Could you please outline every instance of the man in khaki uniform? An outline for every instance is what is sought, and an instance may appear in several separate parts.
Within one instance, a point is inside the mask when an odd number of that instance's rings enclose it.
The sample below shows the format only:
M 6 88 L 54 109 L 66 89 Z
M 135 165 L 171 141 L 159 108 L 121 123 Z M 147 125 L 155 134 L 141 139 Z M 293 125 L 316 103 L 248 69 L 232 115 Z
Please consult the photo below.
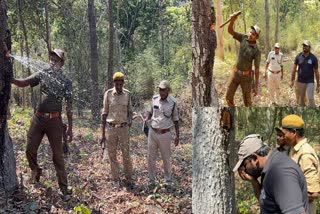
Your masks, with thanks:
M 259 78 L 259 66 L 261 58 L 261 53 L 257 45 L 257 41 L 261 32 L 260 28 L 257 25 L 251 26 L 250 31 L 246 35 L 234 31 L 234 24 L 237 17 L 240 13 L 235 13 L 231 15 L 231 20 L 228 27 L 228 31 L 234 38 L 240 42 L 240 47 L 238 52 L 238 56 L 236 65 L 229 78 L 226 95 L 226 100 L 229 107 L 235 107 L 234 97 L 237 89 L 240 84 L 243 96 L 243 101 L 245 106 L 248 107 L 252 106 L 252 99 L 251 92 L 256 96 L 258 92 Z M 253 73 L 254 75 L 254 85 L 252 88 Z M 254 62 L 254 72 L 252 69 L 252 65 Z
M 152 105 L 145 120 L 150 122 L 150 127 L 148 137 L 148 161 L 149 183 L 149 187 L 155 186 L 156 168 L 156 162 L 158 150 L 159 148 L 163 162 L 164 171 L 165 187 L 171 187 L 171 143 L 173 140 L 171 132 L 171 128 L 175 125 L 176 138 L 175 136 L 174 143 L 176 147 L 179 143 L 179 123 L 178 110 L 176 100 L 173 96 L 169 95 L 170 89 L 170 85 L 169 81 L 164 80 L 160 82 L 159 87 L 159 94 L 154 96 L 152 99 Z
M 270 99 L 272 105 L 277 105 L 279 104 L 280 90 L 280 82 L 283 78 L 283 67 L 282 63 L 283 55 L 281 51 L 280 53 L 280 45 L 279 43 L 275 43 L 274 47 L 274 51 L 271 51 L 268 55 L 265 68 L 265 74 L 264 76 L 267 82 L 268 91 L 269 95 L 269 101 Z
M 320 191 L 320 171 L 319 160 L 317 155 L 315 151 L 307 141 L 307 138 L 304 137 L 304 122 L 300 116 L 294 115 L 289 115 L 283 118 L 281 131 L 284 133 L 285 139 L 286 144 L 292 147 L 288 155 L 299 165 L 303 172 L 305 176 L 307 183 L 308 196 L 309 200 L 310 214 L 317 214 L 317 199 L 319 195 Z
M 124 82 L 124 74 L 120 72 L 117 72 L 113 75 L 114 87 L 106 91 L 104 95 L 103 107 L 101 119 L 101 133 L 102 131 L 101 143 L 107 143 L 108 157 L 109 155 L 111 169 L 111 173 L 113 181 L 120 185 L 119 166 L 116 154 L 118 145 L 119 145 L 122 153 L 125 177 L 126 179 L 125 183 L 127 187 L 132 189 L 134 185 L 132 181 L 132 164 L 130 156 L 129 147 L 129 128 L 132 123 L 132 112 L 131 95 L 129 91 L 123 88 Z M 107 133 L 105 133 L 105 128 L 107 125 Z
M 37 151 L 45 133 L 47 135 L 52 151 L 52 157 L 58 179 L 58 183 L 63 196 L 64 200 L 70 199 L 71 192 L 68 188 L 67 174 L 65 168 L 63 152 L 62 136 L 63 134 L 63 124 L 61 118 L 62 105 L 63 97 L 66 101 L 66 109 L 68 121 L 67 135 L 72 139 L 72 83 L 63 73 L 62 69 L 65 59 L 64 52 L 58 48 L 50 52 L 50 69 L 44 69 L 43 71 L 37 72 L 24 79 L 13 79 L 12 83 L 19 87 L 25 87 L 30 85 L 32 87 L 36 86 L 40 84 L 41 96 L 40 102 L 37 106 L 27 135 L 27 147 L 26 154 L 29 165 L 32 171 L 31 178 L 31 183 L 38 183 L 42 174 L 42 170 L 37 163 Z

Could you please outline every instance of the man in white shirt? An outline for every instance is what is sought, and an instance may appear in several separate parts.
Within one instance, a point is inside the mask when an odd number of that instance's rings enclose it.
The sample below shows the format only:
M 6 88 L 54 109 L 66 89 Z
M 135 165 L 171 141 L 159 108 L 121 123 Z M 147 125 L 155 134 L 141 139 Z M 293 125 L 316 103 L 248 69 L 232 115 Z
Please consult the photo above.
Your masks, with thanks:
M 283 53 L 280 52 L 280 45 L 279 43 L 275 43 L 274 47 L 274 51 L 271 51 L 268 55 L 265 68 L 265 74 L 264 76 L 267 82 L 267 86 L 270 100 L 272 105 L 278 105 L 279 103 L 280 89 L 280 82 L 283 78 L 283 67 L 282 65 Z

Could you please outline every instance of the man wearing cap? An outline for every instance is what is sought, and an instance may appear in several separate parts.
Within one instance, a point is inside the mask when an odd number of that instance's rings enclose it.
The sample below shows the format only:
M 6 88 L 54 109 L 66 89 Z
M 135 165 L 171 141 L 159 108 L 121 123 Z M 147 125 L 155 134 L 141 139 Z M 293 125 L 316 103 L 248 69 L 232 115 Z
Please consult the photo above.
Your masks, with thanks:
M 101 143 L 103 144 L 107 143 L 108 156 L 110 160 L 111 172 L 112 179 L 117 187 L 121 186 L 119 171 L 119 164 L 117 158 L 117 150 L 118 146 L 120 147 L 122 154 L 125 178 L 126 178 L 125 183 L 128 188 L 132 189 L 134 186 L 132 179 L 132 172 L 133 174 L 132 164 L 130 156 L 129 135 L 129 129 L 132 123 L 132 119 L 133 111 L 132 113 L 131 94 L 127 89 L 123 88 L 124 82 L 124 74 L 120 72 L 116 72 L 113 76 L 114 87 L 106 91 L 104 95 L 103 108 L 101 118 Z M 105 129 L 107 125 L 107 134 Z
M 279 104 L 280 90 L 280 82 L 283 78 L 283 67 L 282 62 L 283 54 L 280 50 L 280 45 L 279 43 L 275 43 L 273 51 L 269 52 L 268 57 L 266 61 L 265 71 L 265 75 L 264 76 L 267 81 L 267 85 L 268 89 L 269 97 L 270 100 L 272 105 L 277 105 Z
M 160 82 L 159 87 L 159 94 L 154 96 L 153 95 L 151 107 L 146 116 L 145 121 L 149 121 L 150 127 L 148 137 L 148 162 L 149 184 L 150 188 L 154 187 L 155 183 L 156 171 L 156 162 L 158 150 L 159 148 L 163 162 L 164 171 L 165 187 L 171 188 L 171 143 L 173 140 L 171 132 L 171 129 L 174 125 L 176 134 L 174 141 L 176 147 L 179 143 L 179 124 L 178 109 L 176 100 L 173 96 L 169 95 L 170 89 L 170 85 L 169 81 L 164 80 Z
M 296 56 L 293 67 L 290 87 L 293 87 L 295 79 L 296 73 L 298 73 L 298 80 L 296 85 L 298 94 L 297 96 L 299 100 L 296 101 L 299 106 L 305 106 L 305 94 L 307 94 L 309 102 L 309 106 L 316 107 L 314 97 L 314 91 L 315 87 L 314 82 L 314 77 L 316 80 L 316 92 L 319 93 L 320 89 L 319 81 L 318 60 L 316 56 L 311 53 L 311 45 L 310 41 L 306 40 L 302 43 L 303 47 L 303 51 Z M 297 69 L 298 66 L 298 71 Z
M 13 79 L 12 83 L 19 87 L 24 87 L 29 86 L 33 87 L 40 84 L 41 98 L 35 110 L 35 114 L 32 119 L 30 127 L 27 136 L 27 147 L 26 154 L 29 165 L 32 171 L 31 176 L 31 183 L 38 183 L 42 174 L 42 170 L 37 163 L 37 151 L 45 133 L 49 141 L 52 151 L 52 157 L 58 179 L 58 183 L 64 199 L 66 200 L 70 199 L 71 192 L 68 188 L 67 173 L 66 174 L 63 152 L 62 136 L 63 132 L 63 125 L 61 117 L 62 105 L 63 98 L 66 102 L 66 108 L 68 123 L 67 133 L 71 141 L 72 137 L 72 82 L 63 73 L 62 67 L 65 61 L 65 57 L 64 52 L 60 49 L 55 49 L 50 52 L 50 68 L 33 74 L 25 79 Z
M 235 106 L 234 100 L 235 92 L 240 84 L 242 90 L 243 96 L 244 105 L 247 107 L 252 106 L 252 102 L 251 97 L 253 75 L 252 68 L 252 64 L 254 61 L 254 76 L 255 82 L 253 88 L 253 93 L 255 97 L 258 93 L 259 77 L 259 68 L 261 57 L 261 53 L 258 47 L 256 42 L 259 37 L 261 30 L 257 25 L 251 26 L 249 33 L 247 35 L 239 33 L 234 31 L 234 24 L 237 17 L 240 13 L 235 13 L 231 15 L 231 19 L 230 23 L 228 27 L 228 31 L 234 38 L 240 42 L 240 48 L 238 53 L 238 57 L 236 65 L 230 76 L 227 89 L 226 96 L 227 103 L 230 108 Z
M 268 146 L 264 144 L 259 134 L 253 134 L 245 137 L 240 144 L 238 155 L 239 156 L 239 160 L 233 170 L 234 172 L 238 171 L 240 177 L 244 180 L 250 181 L 254 189 L 255 195 L 259 201 L 261 214 L 278 213 L 309 213 L 308 199 L 307 194 L 307 187 L 305 179 L 301 170 L 295 162 L 286 155 L 276 149 L 271 152 Z M 261 183 L 256 179 L 261 176 Z
M 285 139 L 285 144 L 292 147 L 290 151 L 289 156 L 299 165 L 303 172 L 306 179 L 309 200 L 310 214 L 316 214 L 317 206 L 317 198 L 319 197 L 320 189 L 320 166 L 318 157 L 315 151 L 308 142 L 307 138 L 304 137 L 304 122 L 302 118 L 296 115 L 292 114 L 287 116 L 283 118 L 281 131 L 283 132 Z

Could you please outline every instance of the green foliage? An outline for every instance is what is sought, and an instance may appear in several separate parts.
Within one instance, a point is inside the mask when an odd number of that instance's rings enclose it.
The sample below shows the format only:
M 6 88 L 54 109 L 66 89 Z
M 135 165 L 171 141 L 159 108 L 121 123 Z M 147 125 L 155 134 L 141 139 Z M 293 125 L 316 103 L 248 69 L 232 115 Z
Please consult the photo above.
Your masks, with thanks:
M 73 210 L 81 213 L 82 214 L 91 214 L 91 210 L 87 207 L 85 205 L 81 204 L 81 205 L 74 207 L 74 209 Z

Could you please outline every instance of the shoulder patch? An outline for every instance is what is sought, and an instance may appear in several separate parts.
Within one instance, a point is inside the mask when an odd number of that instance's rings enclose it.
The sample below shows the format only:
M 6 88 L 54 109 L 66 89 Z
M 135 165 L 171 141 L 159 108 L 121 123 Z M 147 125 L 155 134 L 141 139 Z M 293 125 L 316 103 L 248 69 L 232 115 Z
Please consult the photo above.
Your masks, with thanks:
M 155 99 L 159 97 L 159 94 L 155 95 L 151 98 L 154 99 Z
M 169 95 L 169 99 L 175 103 L 176 103 L 176 98 L 172 97 L 174 96 Z
M 128 90 L 124 88 L 123 87 L 123 91 L 130 94 L 131 92 Z

